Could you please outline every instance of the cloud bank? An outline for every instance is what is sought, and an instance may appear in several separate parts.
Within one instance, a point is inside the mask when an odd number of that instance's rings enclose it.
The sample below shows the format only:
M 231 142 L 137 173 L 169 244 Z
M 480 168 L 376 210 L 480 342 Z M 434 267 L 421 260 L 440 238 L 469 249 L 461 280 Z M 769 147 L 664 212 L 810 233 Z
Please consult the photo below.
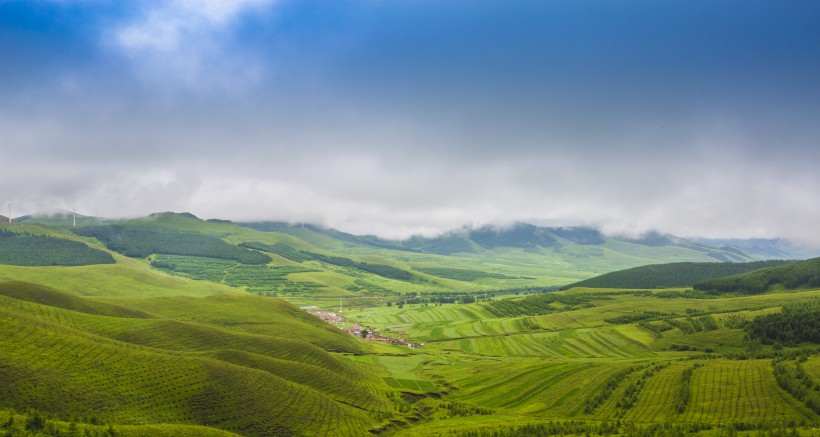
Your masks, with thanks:
M 211 1 L 171 0 L 146 2 L 62 2 L 56 3 L 0 2 L 0 36 L 0 57 L 10 60 L 0 67 L 0 196 L 22 213 L 61 208 L 108 216 L 135 216 L 163 210 L 188 211 L 204 217 L 244 220 L 311 221 L 357 233 L 402 238 L 415 234 L 433 235 L 468 224 L 503 224 L 520 220 L 549 225 L 592 225 L 617 234 L 658 230 L 684 236 L 723 237 L 781 237 L 820 246 L 819 159 L 820 57 L 816 56 L 820 9 L 807 1 L 773 9 L 759 3 L 737 12 L 738 3 L 691 2 L 688 8 L 590 2 L 524 2 L 513 8 L 497 2 L 411 2 Z M 686 27 L 692 15 L 713 17 L 695 27 Z

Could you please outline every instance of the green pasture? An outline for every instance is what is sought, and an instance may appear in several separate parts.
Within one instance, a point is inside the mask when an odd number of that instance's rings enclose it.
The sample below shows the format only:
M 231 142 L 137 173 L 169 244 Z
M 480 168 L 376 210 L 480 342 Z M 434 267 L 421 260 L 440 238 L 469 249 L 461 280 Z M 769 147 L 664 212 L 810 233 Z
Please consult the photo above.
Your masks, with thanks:
M 609 271 L 665 260 L 702 262 L 704 255 L 682 247 L 649 247 L 613 240 L 594 246 L 573 245 L 544 249 L 497 248 L 447 256 L 380 248 L 306 228 L 290 228 L 285 232 L 262 232 L 231 224 L 198 220 L 180 214 L 160 214 L 126 224 L 176 232 L 195 232 L 233 246 L 229 251 L 271 261 L 250 265 L 227 255 L 207 256 L 168 253 L 137 259 L 111 252 L 93 238 L 77 236 L 67 229 L 25 225 L 33 233 L 79 241 L 112 256 L 116 264 L 31 267 L 0 265 L 0 435 L 19 433 L 40 413 L 53 429 L 103 434 L 111 427 L 122 435 L 455 435 L 528 435 L 526 430 L 568 435 L 690 435 L 750 435 L 788 428 L 812 436 L 820 423 L 820 360 L 816 343 L 801 340 L 774 344 L 750 337 L 752 320 L 820 298 L 820 289 L 779 290 L 753 295 L 735 293 L 711 295 L 685 288 L 643 290 L 577 288 L 545 294 L 537 292 Z M 334 311 L 343 305 L 342 316 L 380 333 L 425 344 L 419 350 L 356 338 L 298 308 L 311 305 Z M 458 301 L 466 295 L 489 300 L 472 303 L 409 303 L 415 298 L 445 297 Z M 487 290 L 505 290 L 491 297 Z
M 225 293 L 238 293 L 236 289 L 205 281 L 199 281 L 167 275 L 150 268 L 146 263 L 118 256 L 114 257 L 118 259 L 118 264 L 84 266 L 24 267 L 0 265 L 0 281 L 21 281 L 40 284 L 78 295 L 89 296 L 177 296 L 181 295 L 194 296 L 206 296 Z
M 351 337 L 281 301 L 250 296 L 215 295 L 207 298 L 180 297 L 95 300 L 29 285 L 23 292 L 7 291 L 23 285 L 12 282 L 0 296 L 0 332 L 5 344 L 0 350 L 0 399 L 6 406 L 11 400 L 17 409 L 35 408 L 65 422 L 113 423 L 135 434 L 148 429 L 139 426 L 152 425 L 160 433 L 195 433 L 199 424 L 243 435 L 264 435 L 274 430 L 278 434 L 296 433 L 361 435 L 393 415 L 396 408 L 386 395 L 391 390 L 384 379 L 374 376 L 374 366 L 351 361 L 328 351 L 361 352 L 364 346 Z M 263 329 L 266 333 L 250 333 L 224 322 L 228 316 L 239 322 L 244 311 L 249 323 L 264 322 L 263 313 L 272 326 L 283 320 L 285 326 Z M 178 319 L 164 317 L 158 309 L 176 308 Z M 138 301 L 144 303 L 139 310 L 131 306 Z M 179 320 L 183 311 L 189 320 Z

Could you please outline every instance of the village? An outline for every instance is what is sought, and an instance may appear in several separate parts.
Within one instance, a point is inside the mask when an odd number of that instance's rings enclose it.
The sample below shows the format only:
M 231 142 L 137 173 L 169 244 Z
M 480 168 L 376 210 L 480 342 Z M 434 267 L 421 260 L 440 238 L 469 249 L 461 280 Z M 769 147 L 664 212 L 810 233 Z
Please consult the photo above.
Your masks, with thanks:
M 342 327 L 349 322 L 335 311 L 321 311 L 315 306 L 300 307 L 312 315 L 321 319 L 352 335 L 366 340 L 407 347 L 413 349 L 417 349 L 423 347 L 423 343 L 412 342 L 402 338 L 395 338 L 383 335 L 376 330 L 361 326 L 357 320 L 352 327 Z

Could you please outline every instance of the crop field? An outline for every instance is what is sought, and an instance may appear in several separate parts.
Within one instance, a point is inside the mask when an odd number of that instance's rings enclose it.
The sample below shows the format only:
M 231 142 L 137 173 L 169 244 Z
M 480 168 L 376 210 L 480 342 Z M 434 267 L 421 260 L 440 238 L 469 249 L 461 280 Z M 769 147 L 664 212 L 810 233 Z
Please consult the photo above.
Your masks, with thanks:
M 662 291 L 618 290 L 597 291 L 578 289 L 567 293 L 594 296 L 586 307 L 560 306 L 548 314 L 498 319 L 486 309 L 485 303 L 432 306 L 378 307 L 366 308 L 354 313 L 363 324 L 425 340 L 422 363 L 410 371 L 448 390 L 448 399 L 494 411 L 493 415 L 517 417 L 516 422 L 554 420 L 607 421 L 617 419 L 627 424 L 672 423 L 687 429 L 710 423 L 708 433 L 720 430 L 775 429 L 779 426 L 818 426 L 818 414 L 812 410 L 820 366 L 817 356 L 802 362 L 799 371 L 795 361 L 784 361 L 779 378 L 770 359 L 771 345 L 758 349 L 759 359 L 749 355 L 744 323 L 756 317 L 777 312 L 782 305 L 810 300 L 820 294 L 820 289 L 740 297 L 692 298 L 682 289 Z M 451 418 L 441 424 L 442 433 L 458 433 L 479 423 L 494 423 L 491 414 L 467 423 Z M 402 435 L 422 435 L 439 425 L 433 421 L 398 433 Z M 462 423 L 449 429 L 444 423 Z M 505 426 L 490 427 L 502 431 Z
M 587 329 L 527 334 L 506 334 L 446 341 L 435 344 L 443 350 L 456 350 L 475 355 L 517 357 L 555 357 L 578 358 L 620 358 L 650 356 L 655 355 L 647 346 L 613 328 Z
M 151 265 L 168 273 L 193 279 L 225 284 L 233 287 L 242 288 L 250 292 L 266 295 L 291 294 L 307 294 L 324 291 L 324 285 L 318 283 L 306 281 L 293 281 L 289 279 L 289 275 L 296 273 L 312 272 L 317 270 L 295 266 L 272 266 L 268 265 L 244 264 L 235 261 L 213 258 L 193 256 L 171 255 L 153 255 Z
M 591 393 L 611 375 L 629 365 L 624 364 L 610 365 L 533 360 L 512 360 L 499 361 L 480 360 L 475 364 L 461 364 L 473 367 L 473 374 L 463 376 L 459 373 L 449 373 L 448 366 L 436 369 L 439 375 L 452 383 L 458 389 L 453 397 L 457 400 L 496 409 L 503 413 L 544 415 L 548 414 L 560 417 L 570 417 L 583 412 L 585 396 Z

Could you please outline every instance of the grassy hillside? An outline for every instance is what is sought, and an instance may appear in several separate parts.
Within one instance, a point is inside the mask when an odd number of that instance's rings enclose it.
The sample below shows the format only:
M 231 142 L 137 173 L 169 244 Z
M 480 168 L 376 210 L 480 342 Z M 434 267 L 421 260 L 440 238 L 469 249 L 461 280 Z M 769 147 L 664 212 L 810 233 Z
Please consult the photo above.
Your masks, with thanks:
M 310 225 L 291 225 L 283 223 L 245 223 L 250 227 L 269 238 L 280 238 L 283 234 L 314 247 L 309 250 L 292 244 L 299 252 L 307 250 L 330 256 L 344 255 L 355 260 L 393 266 L 405 270 L 437 269 L 445 265 L 448 269 L 469 270 L 477 273 L 460 275 L 439 271 L 440 277 L 451 281 L 436 281 L 433 288 L 403 284 L 389 284 L 398 291 L 431 291 L 435 289 L 466 290 L 481 290 L 533 286 L 554 286 L 575 282 L 603 273 L 648 264 L 654 264 L 661 260 L 669 262 L 748 261 L 752 259 L 736 249 L 723 250 L 703 244 L 663 235 L 661 241 L 651 241 L 647 238 L 633 241 L 605 236 L 595 229 L 583 228 L 546 228 L 525 224 L 519 224 L 506 228 L 485 227 L 451 232 L 436 238 L 414 237 L 405 241 L 390 241 L 369 237 L 359 237 Z M 306 262 L 303 257 L 281 245 L 275 247 L 258 245 L 262 240 L 245 242 L 254 245 L 256 249 L 278 254 L 284 258 L 299 263 Z
M 0 264 L 24 266 L 75 266 L 97 264 L 114 264 L 114 259 L 110 254 L 90 247 L 80 242 L 43 235 L 38 235 L 22 232 L 20 228 L 14 228 L 14 231 L 0 228 Z
M 648 265 L 609 273 L 564 286 L 561 290 L 565 290 L 575 287 L 600 288 L 650 288 L 691 286 L 712 279 L 744 273 L 763 268 L 785 265 L 788 261 L 778 261 L 774 260 L 743 263 L 694 263 L 690 262 Z
M 793 289 L 808 287 L 820 287 L 820 257 L 808 260 L 795 262 L 790 264 L 762 269 L 740 275 L 735 275 L 703 282 L 695 285 L 695 289 L 710 292 L 761 293 L 774 288 Z
M 308 225 L 266 224 L 252 228 L 218 220 L 202 220 L 188 213 L 158 213 L 141 219 L 103 223 L 92 221 L 75 228 L 55 227 L 36 229 L 44 235 L 80 240 L 86 244 L 138 259 L 146 259 L 157 269 L 176 276 L 219 283 L 263 295 L 298 296 L 303 295 L 337 297 L 360 295 L 390 295 L 445 291 L 472 292 L 517 288 L 552 287 L 584 279 L 596 274 L 664 260 L 669 261 L 702 261 L 713 259 L 709 248 L 677 242 L 669 245 L 654 246 L 606 237 L 593 229 L 577 228 L 543 228 L 521 225 L 506 229 L 487 228 L 450 234 L 434 239 L 415 238 L 404 242 L 390 242 L 367 236 L 361 237 Z M 454 252 L 443 249 L 451 243 L 462 248 Z
M 811 286 L 818 260 L 775 266 L 737 277 L 763 274 L 776 279 L 761 293 L 712 293 L 684 288 L 656 289 L 646 284 L 542 293 L 557 282 L 657 259 L 712 259 L 710 249 L 661 235 L 630 242 L 581 229 L 522 228 L 510 235 L 520 237 L 518 246 L 497 245 L 505 234 L 485 228 L 482 244 L 462 235 L 471 250 L 448 255 L 390 248 L 368 237 L 355 238 L 307 226 L 265 231 L 179 214 L 166 214 L 77 231 L 26 224 L 27 232 L 78 243 L 111 256 L 115 264 L 76 266 L 0 266 L 0 435 L 76 433 L 91 435 L 456 435 L 721 435 L 794 432 L 809 436 L 820 432 L 820 359 L 817 331 L 820 286 Z M 424 344 L 419 350 L 358 339 L 280 299 L 245 292 L 285 295 L 302 304 L 337 310 L 342 296 L 347 327 L 358 321 L 369 332 Z M 611 275 L 671 283 L 716 269 L 723 273 L 740 265 L 713 263 L 653 267 Z M 128 257 L 115 251 L 114 234 L 143 251 Z M 245 251 L 269 258 L 255 265 L 231 256 Z M 171 235 L 165 246 L 139 245 Z M 97 239 L 83 230 L 112 232 Z
M 154 254 L 185 255 L 231 260 L 246 264 L 265 264 L 271 261 L 270 257 L 248 249 L 227 244 L 220 239 L 200 234 L 183 232 L 142 225 L 130 224 L 86 227 L 75 230 L 78 235 L 95 238 L 104 243 L 109 249 L 130 257 L 142 258 Z
M 0 281 L 22 281 L 40 284 L 74 294 L 88 296 L 203 296 L 226 293 L 238 293 L 238 290 L 219 284 L 166 275 L 139 261 L 120 257 L 117 264 L 66 267 L 62 266 L 48 267 L 37 267 L 0 265 Z
M 218 299 L 199 306 L 152 299 L 145 306 L 184 308 L 187 317 L 210 320 L 210 324 L 175 320 L 26 283 L 7 283 L 0 285 L 0 332 L 6 345 L 0 352 L 0 404 L 22 411 L 31 408 L 61 420 L 122 425 L 166 424 L 181 425 L 204 425 L 246 435 L 334 434 L 339 435 L 362 435 L 393 414 L 394 407 L 386 396 L 387 386 L 362 365 L 334 355 L 315 344 L 361 354 L 363 348 L 355 339 L 314 319 L 293 316 L 304 313 L 278 300 L 258 311 L 267 313 L 267 320 L 280 320 L 290 326 L 275 328 L 268 334 L 254 334 L 218 327 L 220 318 L 228 317 L 235 322 L 244 318 L 225 315 Z M 237 307 L 228 297 L 225 308 Z M 259 306 L 259 302 L 248 302 L 247 306 Z

